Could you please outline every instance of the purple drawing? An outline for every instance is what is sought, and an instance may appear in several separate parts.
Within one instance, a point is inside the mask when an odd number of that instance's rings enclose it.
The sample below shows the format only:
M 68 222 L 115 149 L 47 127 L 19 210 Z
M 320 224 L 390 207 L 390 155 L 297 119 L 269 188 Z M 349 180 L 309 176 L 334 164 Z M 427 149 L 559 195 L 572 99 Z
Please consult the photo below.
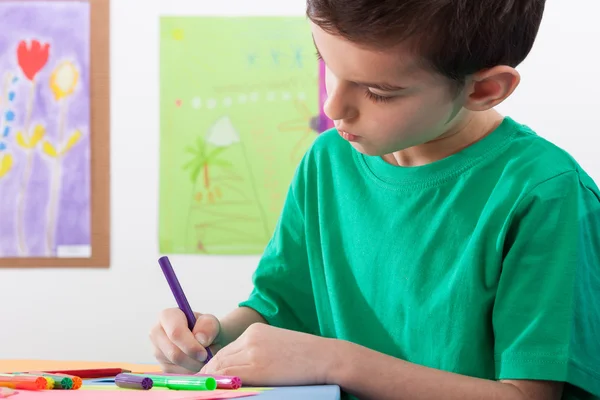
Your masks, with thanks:
M 0 257 L 91 257 L 90 218 L 90 95 L 89 91 L 90 15 L 89 3 L 74 1 L 35 2 L 31 1 L 0 1 L 0 23 L 3 32 L 0 39 Z
M 319 60 L 319 111 L 320 109 L 318 129 L 319 133 L 334 127 L 334 124 L 332 120 L 328 118 L 324 111 L 324 105 L 327 98 L 327 93 L 325 81 L 325 63 L 321 60 Z

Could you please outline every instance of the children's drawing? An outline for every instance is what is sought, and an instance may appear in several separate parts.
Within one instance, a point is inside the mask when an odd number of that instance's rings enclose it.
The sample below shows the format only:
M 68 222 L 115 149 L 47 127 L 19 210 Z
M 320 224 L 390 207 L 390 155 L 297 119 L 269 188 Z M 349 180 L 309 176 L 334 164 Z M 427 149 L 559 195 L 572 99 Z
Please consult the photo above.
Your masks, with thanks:
M 333 121 L 325 114 L 324 109 L 324 105 L 328 97 L 326 87 L 326 66 L 323 60 L 318 60 L 319 70 L 319 111 L 318 119 L 313 124 L 317 126 L 317 131 L 322 132 L 329 129 L 334 127 Z
M 38 2 L 2 1 L 0 5 L 0 22 L 3 33 L 0 37 L 0 116 L 0 257 L 60 257 L 67 256 L 90 257 L 90 161 L 89 120 L 90 101 L 88 83 L 89 59 L 89 3 L 64 1 Z
M 297 17 L 165 17 L 161 19 L 160 82 L 161 90 L 160 253 L 217 254 L 257 254 L 262 252 L 273 232 L 294 172 L 301 158 L 316 137 L 318 128 L 314 117 L 319 115 L 319 68 L 306 18 Z

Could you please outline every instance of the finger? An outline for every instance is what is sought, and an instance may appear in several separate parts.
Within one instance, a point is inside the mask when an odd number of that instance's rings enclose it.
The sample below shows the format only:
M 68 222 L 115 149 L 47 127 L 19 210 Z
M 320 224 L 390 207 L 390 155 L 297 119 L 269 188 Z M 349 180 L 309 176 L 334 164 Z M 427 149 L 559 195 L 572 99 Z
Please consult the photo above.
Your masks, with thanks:
M 156 349 L 154 354 L 156 358 L 160 365 L 162 372 L 170 373 L 185 374 L 190 374 L 195 373 L 195 371 L 191 371 L 186 368 L 176 365 L 169 361 L 167 358 L 160 350 Z
M 205 351 L 198 353 L 198 359 L 205 362 L 216 353 L 216 352 L 213 346 L 216 342 L 220 333 L 220 323 L 216 317 L 209 314 L 197 316 L 197 321 L 193 330 L 194 336 L 203 347 Z
M 192 372 L 184 368 L 176 365 L 171 362 L 158 347 L 154 346 L 154 356 L 160 365 L 163 372 L 176 373 L 172 371 L 181 371 L 181 373 L 188 373 Z M 182 372 L 187 371 L 189 372 Z
M 219 349 L 219 354 L 221 354 L 221 357 L 226 357 L 232 355 L 233 355 L 239 352 L 244 351 L 246 346 L 242 337 L 240 337 L 229 344 Z
M 152 344 L 154 356 L 155 358 L 161 365 L 166 364 L 170 364 L 170 362 L 159 348 L 159 343 L 160 341 L 159 336 L 164 333 L 160 324 L 156 324 L 151 330 L 149 334 L 149 337 Z
M 208 314 L 198 315 L 196 323 L 193 330 L 193 333 L 198 342 L 204 347 L 210 346 L 216 339 L 220 332 L 220 324 L 218 320 L 215 316 Z
M 169 341 L 173 344 L 190 358 L 196 360 L 201 361 L 205 359 L 206 355 L 206 351 L 200 344 L 189 329 L 185 315 L 179 308 L 173 308 L 162 311 L 160 319 L 160 323 Z M 164 353 L 169 357 L 171 353 Z M 164 352 L 166 351 L 161 348 Z
M 212 360 L 202 368 L 199 374 L 203 375 L 222 376 L 237 376 L 243 381 L 244 385 L 247 385 L 247 376 L 248 372 L 242 373 L 242 371 L 248 371 L 253 372 L 251 364 L 236 365 L 226 366 L 215 364 L 209 365 L 213 362 Z
M 171 364 L 183 367 L 190 371 L 199 371 L 203 364 L 202 362 L 187 355 L 175 344 L 170 340 L 163 328 L 160 326 L 154 330 L 152 336 L 152 341 L 155 347 L 155 356 L 161 364 L 167 366 Z
M 209 373 L 225 375 L 223 371 L 231 368 L 249 364 L 249 359 L 248 352 L 246 352 L 241 340 L 237 340 L 224 347 L 201 369 L 201 373 Z

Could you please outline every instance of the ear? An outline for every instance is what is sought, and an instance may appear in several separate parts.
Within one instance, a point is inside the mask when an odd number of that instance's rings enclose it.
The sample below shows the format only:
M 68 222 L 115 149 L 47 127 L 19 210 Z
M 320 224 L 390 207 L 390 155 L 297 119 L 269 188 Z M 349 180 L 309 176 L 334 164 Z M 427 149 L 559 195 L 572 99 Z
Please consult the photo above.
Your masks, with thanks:
M 465 107 L 472 111 L 484 111 L 495 107 L 509 97 L 520 83 L 520 75 L 514 68 L 507 66 L 498 66 L 475 73 L 470 80 L 470 88 L 466 101 Z

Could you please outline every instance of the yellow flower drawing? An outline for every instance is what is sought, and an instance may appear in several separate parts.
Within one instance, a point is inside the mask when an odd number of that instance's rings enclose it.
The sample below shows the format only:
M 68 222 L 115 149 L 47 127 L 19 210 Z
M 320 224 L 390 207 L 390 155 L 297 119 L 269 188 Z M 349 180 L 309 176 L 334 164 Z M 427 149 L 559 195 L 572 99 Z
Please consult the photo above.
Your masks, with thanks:
M 79 72 L 73 63 L 69 61 L 64 61 L 57 66 L 53 71 L 50 78 L 50 87 L 56 100 L 59 100 L 72 94 L 74 91 L 77 85 L 79 77 Z
M 42 151 L 52 159 L 51 165 L 52 167 L 51 174 L 50 195 L 47 214 L 47 224 L 48 228 L 46 236 L 46 252 L 50 254 L 55 245 L 55 240 L 58 211 L 62 181 L 62 158 L 74 145 L 80 141 L 82 134 L 79 130 L 75 130 L 64 142 L 65 133 L 66 135 L 68 101 L 67 98 L 74 93 L 77 88 L 79 77 L 79 72 L 76 66 L 70 61 L 63 61 L 55 67 L 50 77 L 49 84 L 50 88 L 53 93 L 55 100 L 60 106 L 57 129 L 57 135 L 54 143 L 48 140 L 44 140 L 42 144 Z
M 0 178 L 1 178 L 7 174 L 12 168 L 13 164 L 13 159 L 11 154 L 5 154 L 4 156 L 0 155 Z
M 58 146 L 54 146 L 49 141 L 45 140 L 42 146 L 44 153 L 49 156 L 55 158 L 62 156 L 70 150 L 82 137 L 82 133 L 77 129 L 69 138 L 65 146 L 61 149 L 57 149 Z
M 36 147 L 36 146 L 45 135 L 45 129 L 43 125 L 39 124 L 34 127 L 33 133 L 30 138 L 27 134 L 23 134 L 22 130 L 16 133 L 16 138 L 17 144 L 25 149 L 32 149 Z

